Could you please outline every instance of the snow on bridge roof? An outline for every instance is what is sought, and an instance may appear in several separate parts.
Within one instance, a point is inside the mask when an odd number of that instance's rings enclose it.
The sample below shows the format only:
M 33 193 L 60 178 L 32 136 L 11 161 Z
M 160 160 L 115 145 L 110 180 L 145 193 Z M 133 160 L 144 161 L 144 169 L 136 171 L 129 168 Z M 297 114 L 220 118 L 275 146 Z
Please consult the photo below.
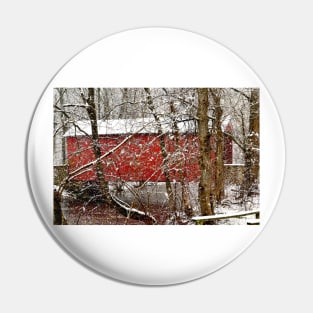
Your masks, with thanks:
M 136 119 L 124 119 L 98 120 L 98 134 L 101 135 L 126 134 L 130 134 L 137 133 L 144 134 L 151 133 L 149 134 L 158 133 L 158 127 L 157 123 L 154 118 L 138 118 Z M 89 120 L 83 120 L 73 123 L 72 127 L 64 134 L 65 137 L 82 136 L 87 135 L 91 135 L 91 126 Z M 195 120 L 190 118 L 186 118 L 177 121 L 177 125 L 179 132 L 183 133 L 194 132 L 196 128 Z M 160 121 L 163 133 L 171 132 L 173 129 L 173 121 L 169 118 L 160 118 Z M 222 127 L 224 131 L 229 121 L 224 121 Z
M 126 119 L 104 120 L 106 121 L 100 120 L 98 122 L 98 134 L 101 135 L 119 134 L 146 133 L 157 133 L 158 131 L 157 122 L 152 118 L 139 118 L 135 119 Z M 65 134 L 66 137 L 72 136 L 76 136 L 91 135 L 91 126 L 89 120 L 76 122 Z M 191 120 L 187 121 L 179 121 L 177 124 L 179 131 L 183 132 L 187 132 L 191 131 L 195 129 L 195 125 L 194 121 Z M 172 123 L 170 119 L 160 119 L 162 130 L 163 132 L 167 132 L 171 131 L 172 127 L 171 128 Z

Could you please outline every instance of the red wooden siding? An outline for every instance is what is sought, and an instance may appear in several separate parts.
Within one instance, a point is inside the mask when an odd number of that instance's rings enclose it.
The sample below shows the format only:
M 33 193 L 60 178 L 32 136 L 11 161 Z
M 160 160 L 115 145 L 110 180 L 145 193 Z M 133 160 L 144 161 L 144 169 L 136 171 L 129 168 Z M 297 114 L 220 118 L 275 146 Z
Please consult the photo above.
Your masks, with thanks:
M 106 181 L 114 181 L 118 180 L 129 181 L 147 181 L 156 182 L 165 180 L 162 168 L 164 164 L 160 146 L 159 137 L 155 134 L 135 134 L 133 137 L 108 157 L 103 159 L 104 173 Z M 171 181 L 180 181 L 183 179 L 190 182 L 199 180 L 200 174 L 198 162 L 199 157 L 198 144 L 198 138 L 194 134 L 188 133 L 180 136 L 179 145 L 176 144 L 173 135 L 166 135 L 165 138 L 166 149 L 169 155 L 168 159 Z M 69 171 L 70 172 L 95 159 L 90 138 L 82 135 L 77 137 L 67 137 L 67 147 Z M 124 140 L 126 135 L 100 135 L 99 140 L 102 153 L 108 152 Z M 89 181 L 96 180 L 96 175 L 93 167 L 87 171 L 75 177 L 75 180 Z M 230 138 L 225 137 L 225 163 L 232 163 L 232 142 Z M 215 154 L 212 149 L 211 155 L 211 159 L 214 160 Z

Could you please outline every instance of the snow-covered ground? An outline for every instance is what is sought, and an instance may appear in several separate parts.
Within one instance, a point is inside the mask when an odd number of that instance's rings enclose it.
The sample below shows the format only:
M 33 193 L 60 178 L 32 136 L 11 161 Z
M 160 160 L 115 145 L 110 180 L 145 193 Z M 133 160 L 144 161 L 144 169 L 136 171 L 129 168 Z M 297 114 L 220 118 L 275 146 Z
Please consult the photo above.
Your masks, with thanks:
M 110 184 L 110 188 L 111 194 L 135 212 L 143 212 L 156 219 L 156 224 L 194 224 L 194 222 L 188 217 L 184 211 L 182 204 L 182 188 L 180 183 L 172 183 L 172 188 L 176 202 L 176 211 L 174 215 L 169 212 L 168 205 L 168 198 L 165 183 L 149 183 L 142 185 L 132 182 L 118 184 Z M 71 193 L 64 192 L 63 196 L 62 207 L 64 214 L 72 221 L 69 223 L 88 224 L 126 224 L 133 224 L 139 221 L 126 220 L 122 214 L 115 213 L 114 208 L 109 209 L 105 204 L 89 201 L 77 201 Z M 259 195 L 256 193 L 246 198 L 245 201 L 238 197 L 239 186 L 232 185 L 225 188 L 225 200 L 223 200 L 221 205 L 216 206 L 214 209 L 215 214 L 228 214 L 259 209 Z M 198 183 L 193 182 L 186 185 L 190 203 L 193 210 L 193 216 L 200 216 L 200 210 L 198 202 Z M 256 219 L 253 214 L 248 216 L 218 220 L 217 219 L 216 224 L 227 225 L 246 225 L 248 219 Z

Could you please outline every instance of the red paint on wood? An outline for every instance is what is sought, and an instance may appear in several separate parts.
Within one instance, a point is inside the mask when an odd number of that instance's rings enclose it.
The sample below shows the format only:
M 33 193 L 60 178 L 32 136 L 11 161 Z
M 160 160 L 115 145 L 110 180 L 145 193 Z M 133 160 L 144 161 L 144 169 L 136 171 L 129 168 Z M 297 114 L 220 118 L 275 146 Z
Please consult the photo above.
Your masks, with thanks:
M 166 180 L 163 173 L 164 161 L 161 153 L 159 137 L 155 134 L 135 134 L 131 139 L 124 144 L 117 150 L 109 156 L 103 159 L 104 174 L 107 181 L 115 181 L 119 180 L 128 181 L 149 181 L 154 182 Z M 198 181 L 200 176 L 199 166 L 198 162 L 199 158 L 198 137 L 191 133 L 180 135 L 178 147 L 172 134 L 165 137 L 166 149 L 168 153 L 168 164 L 172 181 Z M 67 137 L 67 143 L 69 173 L 95 159 L 90 138 L 83 136 L 77 137 Z M 124 140 L 126 135 L 100 135 L 99 139 L 102 155 L 115 147 Z M 96 180 L 96 176 L 93 166 L 84 172 L 74 178 L 75 180 L 88 181 Z M 232 143 L 230 138 L 225 137 L 225 159 L 226 163 L 231 163 L 232 153 Z M 216 156 L 212 149 L 211 156 L 212 161 Z

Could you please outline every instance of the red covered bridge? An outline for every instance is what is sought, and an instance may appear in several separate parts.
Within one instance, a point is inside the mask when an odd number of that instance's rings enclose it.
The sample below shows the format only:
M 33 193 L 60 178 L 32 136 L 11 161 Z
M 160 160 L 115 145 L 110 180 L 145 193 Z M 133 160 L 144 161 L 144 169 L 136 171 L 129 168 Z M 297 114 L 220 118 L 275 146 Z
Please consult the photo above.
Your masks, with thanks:
M 110 155 L 102 159 L 105 177 L 106 181 L 145 181 L 158 182 L 165 181 L 164 168 L 167 167 L 172 181 L 198 181 L 200 176 L 198 160 L 199 156 L 198 137 L 195 122 L 190 120 L 176 122 L 176 134 L 173 130 L 173 121 L 164 119 L 157 123 L 154 119 L 144 118 L 137 119 L 126 119 L 98 121 L 98 127 L 99 143 L 102 154 L 109 152 L 128 138 L 130 138 Z M 94 160 L 95 160 L 92 144 L 90 121 L 80 121 L 72 126 L 65 134 L 66 140 L 68 164 L 69 173 Z M 225 134 L 224 139 L 224 162 L 228 164 L 232 163 L 232 140 Z M 91 167 L 75 177 L 75 180 L 86 181 L 92 181 L 96 180 L 95 168 Z M 211 136 L 211 159 L 215 160 L 214 143 L 214 138 Z M 161 136 L 164 140 L 167 157 L 162 154 L 160 142 Z M 230 123 L 224 122 L 223 131 L 230 132 L 231 128 Z

